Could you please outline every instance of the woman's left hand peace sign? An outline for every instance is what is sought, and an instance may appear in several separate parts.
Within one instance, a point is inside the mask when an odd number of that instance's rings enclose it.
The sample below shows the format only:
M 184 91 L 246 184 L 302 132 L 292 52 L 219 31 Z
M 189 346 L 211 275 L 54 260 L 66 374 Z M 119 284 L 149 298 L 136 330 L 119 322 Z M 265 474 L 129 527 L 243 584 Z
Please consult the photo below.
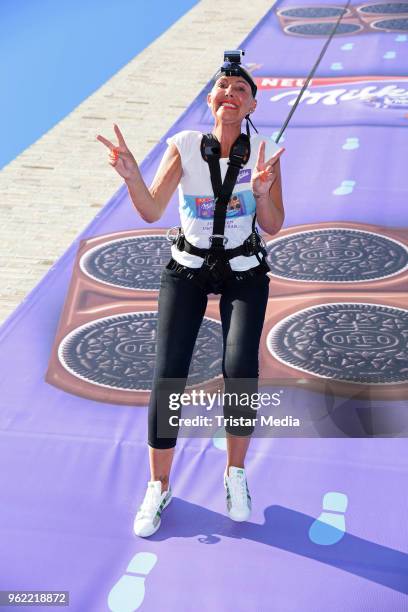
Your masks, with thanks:
M 254 194 L 267 194 L 277 177 L 274 167 L 282 154 L 286 150 L 282 146 L 270 159 L 265 162 L 265 141 L 262 141 L 259 148 L 257 161 L 252 174 L 252 190 Z

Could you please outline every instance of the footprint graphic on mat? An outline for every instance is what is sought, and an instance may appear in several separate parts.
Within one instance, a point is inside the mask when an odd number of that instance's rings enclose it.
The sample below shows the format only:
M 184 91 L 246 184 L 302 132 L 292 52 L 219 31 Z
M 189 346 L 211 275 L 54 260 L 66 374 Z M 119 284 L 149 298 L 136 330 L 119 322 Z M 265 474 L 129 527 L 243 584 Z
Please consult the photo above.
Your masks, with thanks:
M 334 195 L 339 196 L 344 195 L 348 195 L 352 193 L 355 185 L 357 181 L 351 180 L 344 180 L 339 187 L 336 188 L 333 192 Z
M 341 46 L 341 50 L 346 51 L 351 51 L 353 49 L 354 45 L 354 43 L 345 43 L 345 44 Z
M 396 52 L 394 51 L 387 51 L 383 56 L 384 59 L 395 59 L 396 55 Z
M 330 67 L 331 70 L 339 71 L 337 70 L 343 70 L 343 64 L 340 62 L 333 62 Z
M 220 450 L 226 450 L 227 447 L 226 442 L 225 431 L 224 427 L 220 427 L 216 432 L 213 437 L 212 439 L 214 447 L 215 447 Z
M 138 609 L 144 600 L 145 592 L 145 580 L 157 561 L 157 555 L 147 552 L 142 552 L 136 554 L 131 560 L 124 575 L 123 574 L 111 590 L 108 597 L 108 606 L 110 611 L 115 612 L 133 612 Z
M 347 150 L 353 150 L 359 148 L 360 145 L 358 137 L 348 137 L 342 147 L 342 149 Z
M 408 36 L 406 35 L 400 34 L 402 35 L 398 35 L 395 39 L 396 42 L 406 42 L 408 40 Z
M 327 492 L 323 498 L 323 510 L 319 517 L 313 523 L 309 530 L 309 539 L 316 544 L 323 545 L 332 545 L 340 541 L 343 537 L 346 530 L 344 513 L 346 512 L 348 501 L 347 494 L 336 492 Z

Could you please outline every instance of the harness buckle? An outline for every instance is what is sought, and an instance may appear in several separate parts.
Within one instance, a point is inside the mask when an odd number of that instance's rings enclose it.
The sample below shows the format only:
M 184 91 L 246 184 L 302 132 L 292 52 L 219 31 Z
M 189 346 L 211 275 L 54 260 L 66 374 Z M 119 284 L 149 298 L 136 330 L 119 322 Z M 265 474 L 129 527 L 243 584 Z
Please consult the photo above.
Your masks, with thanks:
M 263 237 L 255 230 L 259 241 L 260 249 L 266 259 L 267 255 L 267 245 Z
M 263 238 L 256 229 L 246 238 L 243 244 L 243 255 L 248 256 L 256 255 L 259 251 L 263 253 L 266 258 L 267 253 L 266 248 L 266 244 Z
M 258 242 L 262 248 L 266 249 L 266 243 L 262 235 L 260 234 L 259 233 L 255 227 L 255 229 L 254 231 L 257 237 Z
M 227 162 L 228 164 L 237 168 L 240 169 L 242 168 L 242 159 L 241 157 L 237 155 L 231 154 L 229 161 Z
M 212 242 L 214 238 L 222 238 L 223 240 L 223 246 L 225 246 L 226 245 L 228 241 L 228 237 L 224 236 L 226 235 L 216 234 L 214 234 L 210 236 L 209 235 L 209 239 L 210 247 L 212 247 Z
M 182 236 L 181 227 L 179 226 L 174 226 L 170 228 L 169 228 L 166 234 L 166 239 L 173 244 L 175 244 L 180 236 L 181 234 Z M 174 234 L 174 230 L 177 230 L 177 234 Z
M 200 270 L 204 277 L 209 278 L 215 293 L 219 293 L 219 290 L 215 290 L 216 287 L 220 287 L 221 283 L 232 275 L 232 271 L 230 267 L 229 262 L 215 253 L 209 252 L 206 256 Z

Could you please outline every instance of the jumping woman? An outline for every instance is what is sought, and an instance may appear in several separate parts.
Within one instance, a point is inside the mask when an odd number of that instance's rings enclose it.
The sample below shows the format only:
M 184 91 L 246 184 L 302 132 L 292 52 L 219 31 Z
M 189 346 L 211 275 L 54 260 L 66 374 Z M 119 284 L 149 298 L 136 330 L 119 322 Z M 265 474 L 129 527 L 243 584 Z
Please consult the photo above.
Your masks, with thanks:
M 160 425 L 176 414 L 162 401 L 163 393 L 183 393 L 195 343 L 206 310 L 208 293 L 220 294 L 219 306 L 223 337 L 222 370 L 226 392 L 235 392 L 240 381 L 246 380 L 246 391 L 256 392 L 258 380 L 258 352 L 269 293 L 268 267 L 264 245 L 255 225 L 256 218 L 261 229 L 270 234 L 277 234 L 284 221 L 279 157 L 283 151 L 269 137 L 249 136 L 249 115 L 255 111 L 257 87 L 251 76 L 240 64 L 242 51 L 225 52 L 224 63 L 215 75 L 213 87 L 207 95 L 207 103 L 214 118 L 212 133 L 205 135 L 197 131 L 184 130 L 167 139 L 168 146 L 150 188 L 145 185 L 137 164 L 118 126 L 114 126 L 118 146 L 98 134 L 97 139 L 109 149 L 109 162 L 125 181 L 133 204 L 144 221 L 154 223 L 161 218 L 175 190 L 179 188 L 180 228 L 172 236 L 171 259 L 162 272 L 158 302 L 157 357 L 148 410 L 148 443 L 151 478 L 147 485 L 146 494 L 134 521 L 134 533 L 145 538 L 156 532 L 161 525 L 161 513 L 171 500 L 170 472 L 179 429 L 172 427 L 173 437 L 160 435 Z M 254 409 L 224 403 L 227 461 L 224 477 L 227 511 L 232 520 L 245 521 L 250 517 L 251 505 L 244 464 L 254 426 L 229 424 L 237 421 L 230 417 L 254 417 Z M 246 134 L 241 134 L 241 122 L 246 118 Z

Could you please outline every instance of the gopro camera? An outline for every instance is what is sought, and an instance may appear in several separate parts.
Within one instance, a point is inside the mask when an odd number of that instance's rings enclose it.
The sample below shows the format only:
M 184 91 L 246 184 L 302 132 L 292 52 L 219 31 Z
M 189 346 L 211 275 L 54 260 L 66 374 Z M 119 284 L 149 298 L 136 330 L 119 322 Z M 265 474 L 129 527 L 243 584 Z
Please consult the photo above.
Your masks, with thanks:
M 241 62 L 242 56 L 246 54 L 244 50 L 227 50 L 225 51 L 224 52 L 224 62 L 228 62 L 238 64 L 242 63 Z
M 241 66 L 241 60 L 243 55 L 245 55 L 245 51 L 241 49 L 236 50 L 228 50 L 224 51 L 224 63 L 216 73 L 212 79 L 217 80 L 221 75 L 230 76 L 240 76 L 247 81 L 251 88 L 253 96 L 256 97 L 257 87 L 255 81 L 246 69 Z

